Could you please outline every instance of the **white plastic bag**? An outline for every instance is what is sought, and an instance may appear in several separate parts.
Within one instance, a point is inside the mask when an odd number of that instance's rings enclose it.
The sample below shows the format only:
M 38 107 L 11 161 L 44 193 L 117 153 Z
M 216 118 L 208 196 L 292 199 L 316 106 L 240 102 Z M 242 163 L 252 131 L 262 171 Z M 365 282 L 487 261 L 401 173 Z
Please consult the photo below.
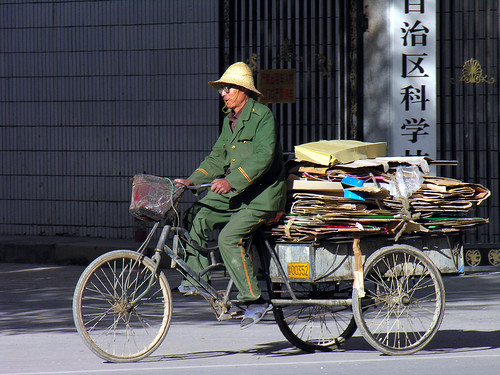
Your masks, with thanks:
M 423 175 L 419 168 L 414 165 L 409 166 L 398 166 L 393 180 L 390 187 L 390 193 L 396 200 L 400 200 L 402 198 L 409 198 L 414 193 L 419 190 L 423 183 L 424 179 Z

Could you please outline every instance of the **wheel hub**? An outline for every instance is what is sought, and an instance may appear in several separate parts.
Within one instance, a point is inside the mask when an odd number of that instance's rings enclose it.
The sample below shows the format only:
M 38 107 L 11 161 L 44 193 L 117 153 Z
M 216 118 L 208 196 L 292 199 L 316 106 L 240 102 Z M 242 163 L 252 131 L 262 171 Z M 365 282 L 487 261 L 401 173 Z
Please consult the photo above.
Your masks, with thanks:
M 388 295 L 387 298 L 383 299 L 387 305 L 391 308 L 398 307 L 405 307 L 411 304 L 411 300 L 410 296 L 406 294 L 394 293 L 395 294 Z
M 407 306 L 409 305 L 411 301 L 409 296 L 407 295 L 403 295 L 401 298 L 401 303 L 403 306 Z
M 125 299 L 120 299 L 114 302 L 113 309 L 114 313 L 118 314 L 122 314 L 130 312 L 132 308 L 132 305 Z

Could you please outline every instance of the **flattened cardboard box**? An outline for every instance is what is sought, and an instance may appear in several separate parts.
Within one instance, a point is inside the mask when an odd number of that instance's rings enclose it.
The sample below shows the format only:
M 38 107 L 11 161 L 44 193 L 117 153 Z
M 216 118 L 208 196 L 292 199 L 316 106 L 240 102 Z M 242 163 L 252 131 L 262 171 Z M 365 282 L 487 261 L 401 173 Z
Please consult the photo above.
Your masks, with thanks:
M 340 182 L 319 181 L 309 180 L 302 180 L 295 176 L 291 175 L 290 176 L 287 181 L 288 190 L 297 190 L 314 191 L 318 191 L 330 193 L 336 193 L 343 194 L 344 188 Z

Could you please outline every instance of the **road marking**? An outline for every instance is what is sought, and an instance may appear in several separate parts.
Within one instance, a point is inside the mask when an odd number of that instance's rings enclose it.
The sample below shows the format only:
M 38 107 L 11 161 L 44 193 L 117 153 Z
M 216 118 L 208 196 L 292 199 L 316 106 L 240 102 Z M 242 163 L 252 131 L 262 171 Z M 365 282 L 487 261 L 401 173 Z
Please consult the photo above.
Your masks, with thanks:
M 353 359 L 318 361 L 272 362 L 250 363 L 220 364 L 202 365 L 163 367 L 142 367 L 112 368 L 91 370 L 55 371 L 26 372 L 0 373 L 0 375 L 58 375 L 81 374 L 97 374 L 104 373 L 108 374 L 128 372 L 136 374 L 141 373 L 148 373 L 169 370 L 185 370 L 208 369 L 212 368 L 216 369 L 220 369 L 237 367 L 241 373 L 241 368 L 264 367 L 288 366 L 311 365 L 337 365 L 350 363 L 352 364 L 374 362 L 403 361 L 439 360 L 448 359 L 457 360 L 455 359 L 488 358 L 500 358 L 500 354 L 466 355 L 462 354 L 450 355 L 429 354 L 423 355 L 409 355 L 393 357 L 383 357 L 371 359 Z M 116 366 L 120 364 L 115 364 L 111 366 Z
M 25 272 L 45 271 L 46 270 L 54 270 L 59 269 L 64 267 L 61 266 L 55 266 L 51 267 L 45 267 L 29 268 L 25 268 L 17 270 L 5 271 L 2 272 L 2 274 L 9 274 Z

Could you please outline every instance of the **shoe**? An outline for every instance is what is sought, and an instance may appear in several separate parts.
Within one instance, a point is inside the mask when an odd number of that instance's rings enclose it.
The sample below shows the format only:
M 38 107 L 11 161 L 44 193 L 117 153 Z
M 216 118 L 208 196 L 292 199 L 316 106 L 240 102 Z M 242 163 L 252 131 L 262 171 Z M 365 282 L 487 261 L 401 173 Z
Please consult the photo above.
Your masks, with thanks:
M 262 304 L 249 304 L 246 309 L 242 320 L 240 326 L 241 329 L 249 328 L 259 322 L 259 321 L 274 307 L 270 304 L 266 302 Z
M 208 298 L 212 297 L 211 294 L 202 289 L 200 289 L 194 286 L 186 286 L 181 284 L 177 288 L 179 292 L 185 296 L 200 295 Z

